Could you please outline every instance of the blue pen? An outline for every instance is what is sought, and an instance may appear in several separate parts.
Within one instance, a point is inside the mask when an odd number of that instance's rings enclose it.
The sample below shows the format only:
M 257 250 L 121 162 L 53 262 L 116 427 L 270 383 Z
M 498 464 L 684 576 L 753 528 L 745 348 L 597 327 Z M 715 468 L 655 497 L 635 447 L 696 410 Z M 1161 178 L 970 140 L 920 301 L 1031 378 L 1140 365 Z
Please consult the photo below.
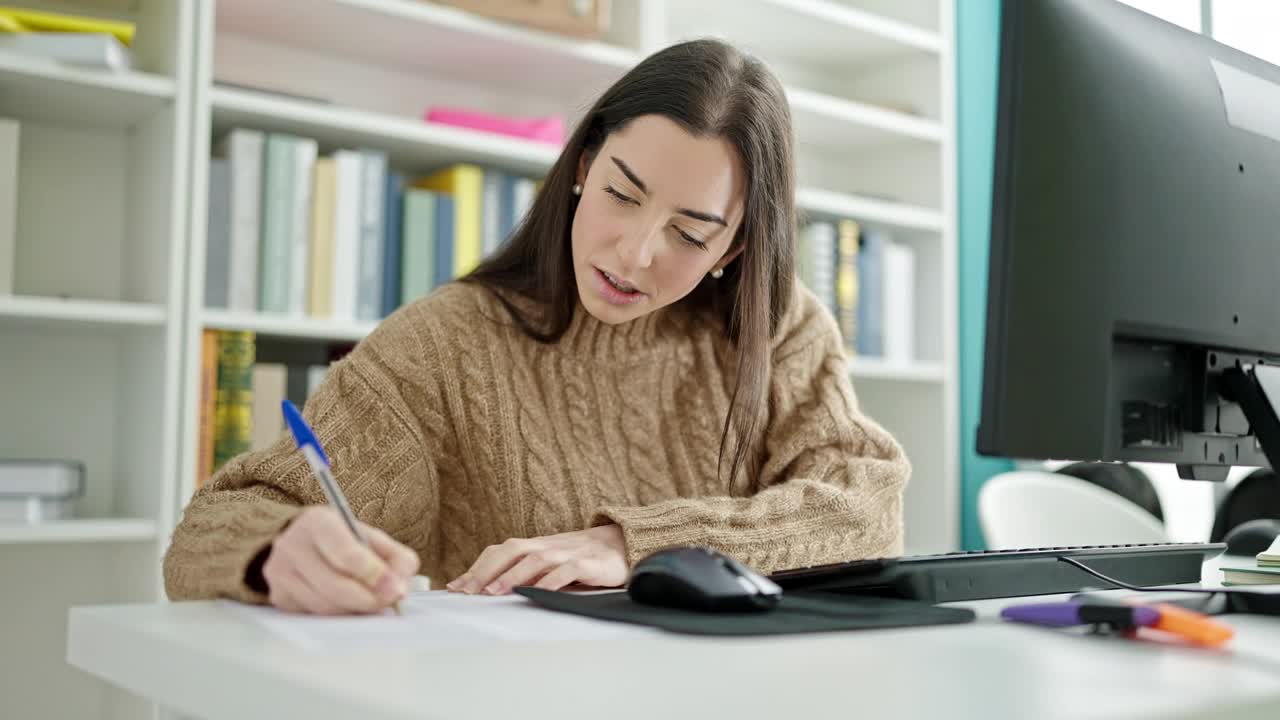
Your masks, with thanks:
M 369 540 L 361 530 L 345 497 L 339 488 L 330 468 L 328 460 L 312 430 L 307 424 L 298 409 L 286 398 L 282 403 L 283 415 L 296 443 L 306 459 L 314 475 L 319 482 L 331 506 L 335 508 L 358 541 L 371 550 Z M 391 605 L 396 614 L 401 614 L 398 601 Z

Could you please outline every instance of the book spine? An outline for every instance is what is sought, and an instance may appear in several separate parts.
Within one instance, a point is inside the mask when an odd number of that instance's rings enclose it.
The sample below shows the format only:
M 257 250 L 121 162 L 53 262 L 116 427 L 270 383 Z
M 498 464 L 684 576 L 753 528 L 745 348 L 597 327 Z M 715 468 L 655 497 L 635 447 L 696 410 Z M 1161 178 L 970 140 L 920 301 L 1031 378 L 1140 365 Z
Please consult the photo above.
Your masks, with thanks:
M 215 419 L 214 472 L 229 460 L 249 450 L 252 442 L 252 423 L 253 401 L 252 372 L 255 356 L 255 334 L 250 331 L 218 331 L 217 409 Z
M 195 475 L 195 489 L 201 487 L 213 473 L 214 465 L 214 451 L 216 422 L 219 361 L 219 330 L 205 329 L 202 334 L 200 377 L 199 422 Z
M 389 316 L 400 304 L 402 292 L 401 287 L 401 266 L 403 261 L 404 247 L 402 208 L 404 193 L 404 176 L 397 172 L 387 172 L 384 196 L 385 210 L 383 216 L 384 227 L 383 270 L 381 275 L 382 289 L 381 317 Z
M 436 196 L 434 192 L 417 189 L 409 189 L 405 191 L 403 213 L 403 256 L 401 289 L 403 303 L 409 303 L 429 293 L 435 282 L 433 263 L 435 250 L 434 245 Z
M 333 313 L 333 295 L 336 171 L 335 159 L 327 157 L 317 159 L 314 170 L 311 228 L 309 301 L 308 314 L 317 317 L 331 317 Z
M 497 171 L 487 169 L 483 171 L 481 204 L 482 224 L 482 239 L 481 258 L 487 258 L 496 250 L 500 243 L 501 231 L 502 174 Z
M 859 283 L 857 316 L 858 320 L 857 345 L 859 354 L 872 357 L 882 357 L 885 353 L 884 337 L 886 325 L 885 309 L 886 297 L 885 250 L 887 240 L 883 231 L 867 229 L 863 232 L 858 258 L 858 275 Z
M 840 220 L 837 227 L 838 258 L 837 265 L 836 288 L 839 327 L 847 347 L 854 348 L 857 328 L 857 304 L 858 292 L 857 259 L 859 236 L 859 225 L 855 220 Z
M 313 195 L 312 184 L 317 153 L 317 144 L 315 140 L 304 138 L 293 138 L 294 154 L 291 201 L 289 306 L 288 311 L 294 315 L 305 315 L 308 307 L 310 280 L 311 231 L 310 224 Z
M 257 363 L 251 368 L 253 393 L 251 426 L 252 430 L 251 449 L 256 451 L 268 448 L 278 440 L 285 429 L 281 405 L 285 397 L 286 378 L 287 372 L 284 364 L 270 363 Z
M 515 189 L 513 230 L 520 225 L 531 208 L 535 198 L 537 190 L 535 181 L 523 177 L 517 179 Z
M 333 317 L 345 321 L 354 321 L 356 317 L 357 292 L 359 276 L 359 261 L 361 162 L 359 154 L 352 151 L 341 150 L 335 154 L 337 173 L 337 189 L 335 201 Z
M 437 192 L 436 197 L 434 245 L 435 249 L 434 265 L 435 271 L 435 288 L 445 284 L 454 279 L 454 270 L 456 266 L 454 262 L 455 234 L 457 224 L 455 220 L 456 204 L 452 195 Z
M 242 129 L 232 130 L 226 143 L 226 156 L 228 160 L 231 186 L 230 205 L 230 248 L 228 290 L 228 307 L 232 310 L 250 312 L 258 309 L 259 293 L 259 257 L 261 229 L 262 179 L 264 144 L 264 137 L 261 132 Z
M 290 308 L 290 279 L 293 275 L 291 266 L 293 231 L 293 180 L 295 165 L 293 144 L 290 137 L 272 134 L 266 140 L 265 153 L 260 266 L 260 288 L 259 309 L 266 312 L 287 313 Z
M 814 293 L 823 301 L 833 317 L 838 317 L 838 310 L 836 298 L 836 270 L 837 254 L 836 231 L 835 226 L 828 222 L 815 223 L 815 231 L 811 237 L 813 244 L 811 254 L 814 270 Z
M 504 172 L 501 177 L 501 185 L 499 209 L 499 218 L 500 222 L 498 242 L 496 249 L 500 249 L 507 244 L 518 220 L 516 202 L 516 197 L 519 178 Z
M 454 197 L 454 278 L 464 276 L 477 266 L 482 256 L 482 240 L 481 236 L 483 180 L 481 170 L 477 167 L 459 166 L 457 173 Z
M 385 153 L 370 151 L 361 151 L 361 192 L 360 201 L 359 268 L 356 314 L 358 320 L 380 320 L 382 295 L 383 247 L 383 215 L 385 211 L 383 195 L 385 189 L 386 157 Z
M 210 160 L 209 168 L 204 303 L 206 308 L 227 308 L 229 300 L 231 238 L 230 233 L 230 169 L 227 159 L 215 158 Z
M 906 363 L 913 361 L 915 354 L 915 302 L 915 260 L 914 251 L 908 246 L 891 242 L 885 244 L 883 268 L 885 296 L 883 334 L 884 338 L 884 354 L 887 359 L 897 362 Z

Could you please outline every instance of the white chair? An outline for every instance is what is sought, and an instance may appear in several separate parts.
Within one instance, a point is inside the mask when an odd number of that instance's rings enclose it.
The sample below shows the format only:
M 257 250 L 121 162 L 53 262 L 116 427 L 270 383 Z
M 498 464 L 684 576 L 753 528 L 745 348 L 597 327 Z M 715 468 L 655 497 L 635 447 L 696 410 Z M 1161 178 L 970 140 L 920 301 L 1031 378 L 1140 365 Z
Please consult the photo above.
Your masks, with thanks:
M 988 548 L 993 549 L 1168 542 L 1168 535 L 1161 521 L 1136 504 L 1111 491 L 1071 476 L 1041 471 L 1013 471 L 994 476 L 981 487 L 978 500 L 979 519 Z

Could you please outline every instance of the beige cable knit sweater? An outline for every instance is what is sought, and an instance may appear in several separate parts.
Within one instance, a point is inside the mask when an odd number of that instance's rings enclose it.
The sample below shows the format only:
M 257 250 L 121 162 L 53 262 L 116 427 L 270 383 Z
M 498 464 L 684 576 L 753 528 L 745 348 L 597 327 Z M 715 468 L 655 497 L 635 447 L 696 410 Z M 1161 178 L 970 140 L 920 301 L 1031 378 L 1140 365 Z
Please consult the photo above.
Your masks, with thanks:
M 716 476 L 720 437 L 734 379 L 734 348 L 711 317 L 674 305 L 620 326 L 603 325 L 579 306 L 570 330 L 557 345 L 542 345 L 524 335 L 486 289 L 455 282 L 397 311 L 333 368 L 303 412 L 329 456 L 337 479 L 360 520 L 379 527 L 421 555 L 422 572 L 439 585 L 463 573 L 485 547 L 515 537 L 537 537 L 613 522 L 623 528 L 628 564 L 664 547 L 698 544 L 717 548 L 764 572 L 858 558 L 899 555 L 902 547 L 902 493 L 911 468 L 897 441 L 857 409 L 836 324 L 817 298 L 800 286 L 774 340 L 764 436 L 734 487 Z M 191 500 L 164 556 L 166 590 L 172 599 L 227 597 L 265 603 L 266 596 L 245 583 L 246 567 L 304 505 L 325 503 L 322 491 L 287 434 L 267 449 L 242 455 L 227 463 Z

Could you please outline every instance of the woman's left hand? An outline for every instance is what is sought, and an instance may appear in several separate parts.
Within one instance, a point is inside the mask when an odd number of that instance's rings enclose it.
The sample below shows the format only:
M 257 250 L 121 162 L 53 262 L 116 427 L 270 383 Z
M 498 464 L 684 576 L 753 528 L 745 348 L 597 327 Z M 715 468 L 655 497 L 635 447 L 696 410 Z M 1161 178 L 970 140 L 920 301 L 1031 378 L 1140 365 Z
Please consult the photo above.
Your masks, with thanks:
M 616 587 L 625 584 L 628 572 L 623 534 L 619 525 L 609 524 L 584 530 L 528 539 L 511 539 L 485 549 L 468 571 L 445 586 L 451 591 L 497 595 L 508 593 L 514 587 L 533 584 L 540 588 L 556 590 L 575 582 L 598 587 Z

